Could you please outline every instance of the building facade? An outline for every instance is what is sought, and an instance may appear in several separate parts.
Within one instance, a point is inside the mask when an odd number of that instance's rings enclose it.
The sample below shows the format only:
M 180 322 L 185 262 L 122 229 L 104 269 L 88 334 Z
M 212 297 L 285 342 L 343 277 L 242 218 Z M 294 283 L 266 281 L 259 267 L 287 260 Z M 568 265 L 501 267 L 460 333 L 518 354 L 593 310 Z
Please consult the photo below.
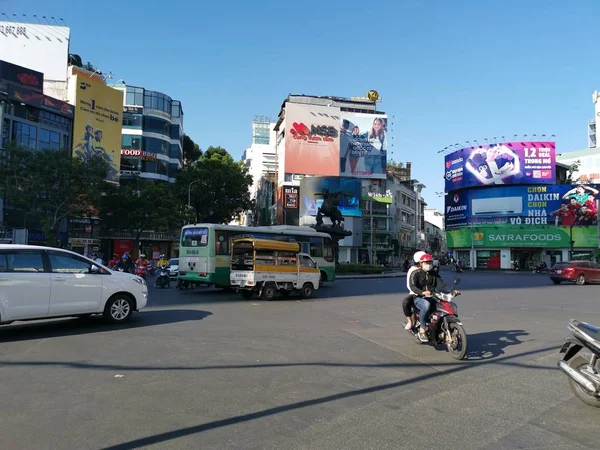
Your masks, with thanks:
M 122 180 L 129 179 L 136 175 L 142 178 L 170 182 L 175 182 L 176 175 L 183 165 L 183 109 L 180 101 L 174 100 L 166 94 L 134 86 L 128 86 L 121 84 L 113 87 L 124 92 L 123 118 L 120 175 Z
M 275 123 L 270 122 L 270 118 L 262 118 L 259 116 L 256 121 L 252 122 L 252 143 L 250 147 L 246 149 L 242 157 L 242 160 L 248 168 L 249 173 L 253 178 L 253 184 L 250 189 L 250 195 L 251 199 L 256 199 L 257 193 L 261 178 L 275 174 L 277 174 L 277 160 L 275 143 L 276 135 L 274 129 Z

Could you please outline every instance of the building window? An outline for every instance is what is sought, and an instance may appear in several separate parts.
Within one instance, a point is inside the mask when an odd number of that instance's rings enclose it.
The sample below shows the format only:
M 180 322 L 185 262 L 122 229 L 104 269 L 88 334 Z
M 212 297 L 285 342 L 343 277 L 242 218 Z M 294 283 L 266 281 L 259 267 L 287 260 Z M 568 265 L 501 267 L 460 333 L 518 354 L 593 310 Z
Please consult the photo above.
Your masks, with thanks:
M 170 123 L 163 119 L 147 116 L 143 117 L 143 131 L 152 132 L 162 134 L 170 138 Z
M 173 101 L 172 104 L 172 117 L 179 118 L 181 115 L 181 103 L 178 101 Z
M 144 106 L 144 89 L 142 88 L 131 87 L 127 87 L 126 96 L 126 105 Z
M 180 160 L 182 159 L 182 155 L 181 154 L 182 152 L 180 147 L 179 144 L 170 144 L 169 158 Z
M 49 149 L 56 150 L 60 149 L 61 143 L 61 136 L 59 133 L 44 129 L 45 128 L 40 128 L 39 139 L 39 149 Z
M 180 126 L 178 125 L 170 125 L 170 138 L 173 139 L 179 139 L 180 137 Z
M 168 155 L 170 144 L 161 139 L 148 137 L 143 137 L 142 144 L 142 150 L 153 153 L 165 155 Z
M 123 127 L 126 128 L 135 128 L 140 129 L 142 128 L 143 120 L 143 116 L 140 114 L 134 114 L 124 113 L 123 116 Z
M 172 99 L 166 95 L 158 92 L 152 91 L 145 91 L 144 96 L 144 107 L 162 111 L 170 115 L 172 110 Z
M 124 135 L 126 134 L 122 135 L 122 149 L 126 149 L 141 150 L 142 148 L 142 139 L 140 136 Z
M 22 146 L 29 149 L 35 150 L 37 141 L 37 127 L 33 126 L 23 123 L 15 121 L 13 124 L 13 138 L 17 145 Z

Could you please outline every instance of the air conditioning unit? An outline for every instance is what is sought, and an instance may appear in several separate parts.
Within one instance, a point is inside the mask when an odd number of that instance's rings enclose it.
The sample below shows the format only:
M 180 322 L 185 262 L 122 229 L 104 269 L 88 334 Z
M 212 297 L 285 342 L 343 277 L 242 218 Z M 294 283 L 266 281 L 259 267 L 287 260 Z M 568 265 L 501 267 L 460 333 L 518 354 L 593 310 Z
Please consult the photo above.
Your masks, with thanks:
M 473 199 L 472 198 L 471 205 L 472 216 L 499 215 L 520 215 L 523 211 L 523 197 L 495 197 L 497 198 Z

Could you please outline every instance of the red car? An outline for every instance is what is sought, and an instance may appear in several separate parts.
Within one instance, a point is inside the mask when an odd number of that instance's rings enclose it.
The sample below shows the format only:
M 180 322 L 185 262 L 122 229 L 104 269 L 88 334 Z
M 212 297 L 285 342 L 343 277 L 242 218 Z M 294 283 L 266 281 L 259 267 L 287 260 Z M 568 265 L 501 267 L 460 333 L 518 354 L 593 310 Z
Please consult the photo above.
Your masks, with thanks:
M 600 264 L 588 261 L 570 261 L 566 262 L 561 262 L 554 265 L 549 272 L 550 278 L 554 284 L 559 284 L 563 281 L 568 281 L 573 282 L 579 285 L 583 285 L 589 282 L 600 282 Z

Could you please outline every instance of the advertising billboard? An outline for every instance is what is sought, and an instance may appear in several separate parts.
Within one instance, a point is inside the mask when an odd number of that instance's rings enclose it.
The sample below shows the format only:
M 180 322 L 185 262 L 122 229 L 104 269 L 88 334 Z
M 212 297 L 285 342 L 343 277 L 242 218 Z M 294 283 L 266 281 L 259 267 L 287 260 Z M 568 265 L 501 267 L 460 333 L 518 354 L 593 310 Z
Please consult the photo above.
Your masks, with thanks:
M 445 156 L 445 188 L 446 192 L 468 187 L 504 184 L 555 184 L 555 142 L 535 142 L 509 142 L 461 149 Z
M 43 73 L 16 65 L 5 61 L 0 61 L 0 79 L 18 86 L 24 87 L 39 93 L 43 93 L 43 85 L 44 77 Z
M 123 92 L 112 88 L 93 78 L 80 75 L 74 75 L 76 89 L 75 102 L 75 116 L 73 130 L 73 154 L 82 158 L 88 158 L 94 155 L 100 155 L 111 165 L 106 180 L 113 182 L 118 182 L 118 175 L 120 167 L 123 99 Z
M 340 112 L 338 108 L 324 106 L 292 103 L 287 102 L 285 113 L 286 120 L 285 141 L 285 173 L 331 176 L 339 176 L 339 130 Z
M 73 118 L 74 112 L 74 107 L 70 104 L 29 89 L 13 86 L 9 86 L 8 93 L 10 98 L 20 102 L 35 106 L 49 111 L 54 113 L 63 115 L 70 118 Z
M 600 191 L 600 185 L 533 185 L 531 186 L 511 186 L 469 190 L 451 193 L 446 196 L 445 207 L 445 222 L 449 237 L 456 246 L 470 246 L 473 229 L 473 245 L 492 247 L 569 247 L 570 235 L 571 230 L 576 247 L 598 247 L 598 195 Z
M 355 178 L 333 177 L 304 177 L 300 183 L 300 217 L 309 216 L 316 216 L 318 208 L 323 204 L 323 191 L 328 190 L 329 194 L 338 195 L 338 206 L 343 216 L 354 217 L 362 217 L 362 212 L 360 208 L 360 180 Z
M 63 26 L 59 26 L 37 23 L 36 24 L 0 21 L 0 59 L 30 69 L 43 73 L 45 80 L 66 81 L 69 51 L 70 28 Z
M 386 172 L 388 143 L 387 130 L 387 115 L 348 113 L 343 112 L 341 117 L 340 130 L 340 176 L 352 176 L 362 178 L 386 179 Z
M 277 195 L 277 222 L 280 224 L 298 226 L 299 224 L 299 196 L 300 190 L 298 186 L 288 185 L 283 185 L 278 188 Z

